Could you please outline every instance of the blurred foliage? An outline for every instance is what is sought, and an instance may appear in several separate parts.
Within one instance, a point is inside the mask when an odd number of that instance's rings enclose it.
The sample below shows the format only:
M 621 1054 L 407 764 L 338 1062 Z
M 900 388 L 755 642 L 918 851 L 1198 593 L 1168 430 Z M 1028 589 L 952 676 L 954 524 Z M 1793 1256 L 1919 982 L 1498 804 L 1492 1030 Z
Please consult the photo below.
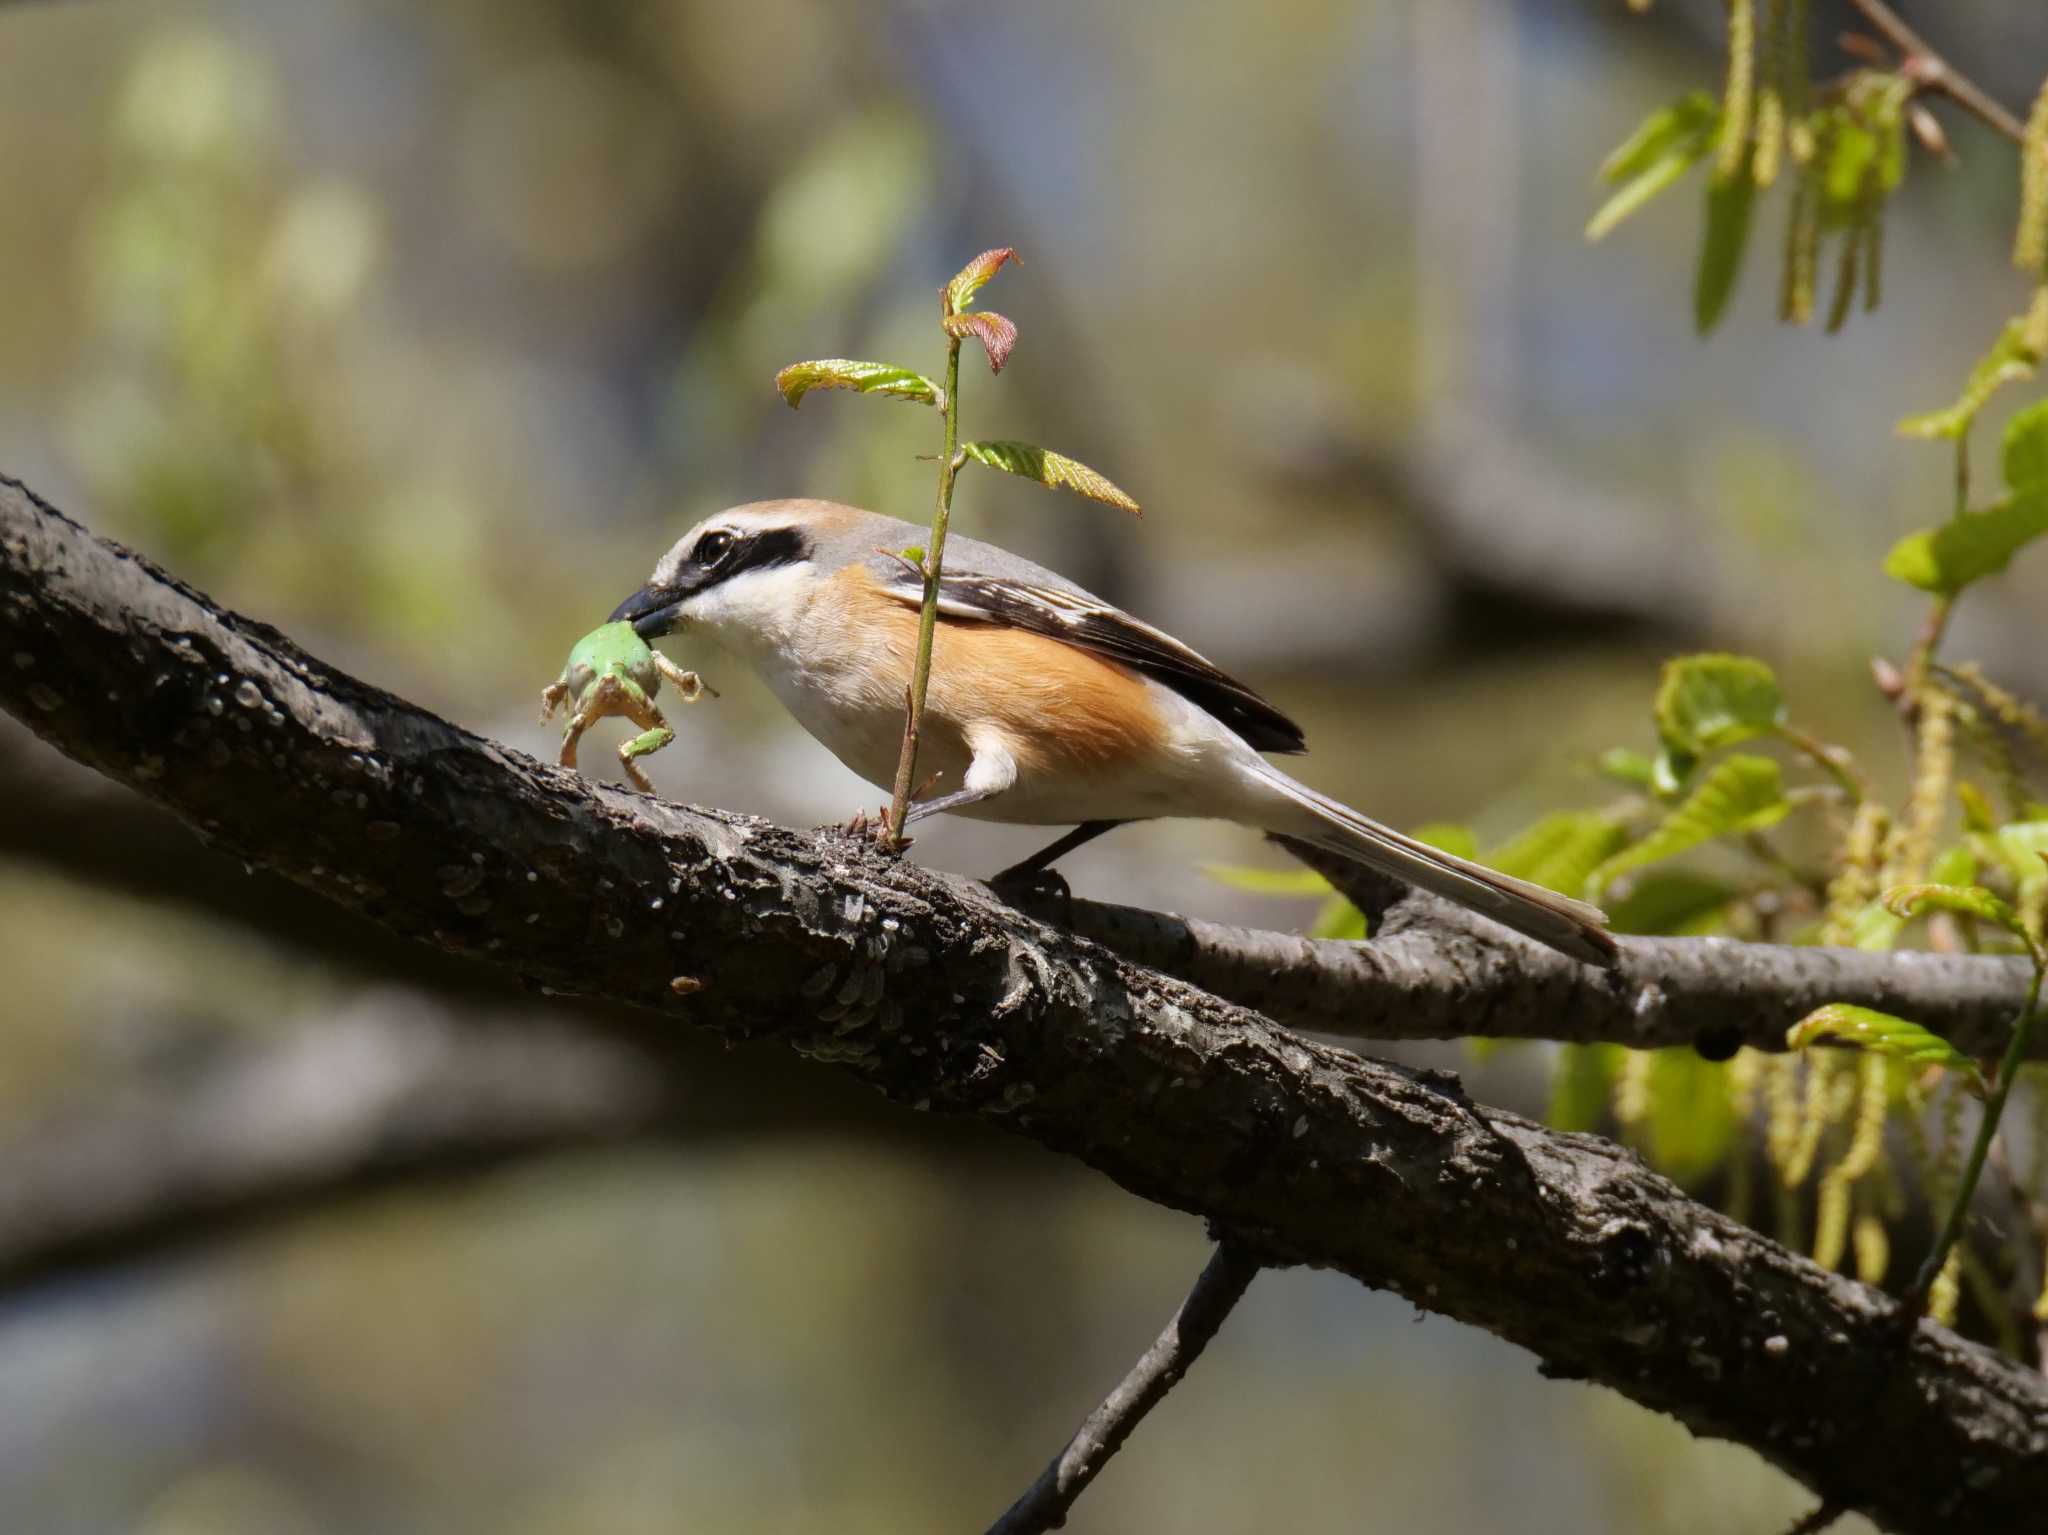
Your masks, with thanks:
M 1995 342 L 1956 406 L 1902 428 L 1954 440 L 2036 375 L 2048 304 L 2006 303 L 1956 232 L 2014 208 L 2011 180 L 1974 149 L 1953 178 L 1921 177 L 1895 70 L 1866 64 L 1796 100 L 1791 1 L 1754 7 L 1755 52 L 1616 190 L 1704 182 L 1700 238 L 1646 215 L 1589 261 L 1568 246 L 1583 169 L 1650 98 L 1682 98 L 1704 75 L 1679 26 L 1639 34 L 1600 8 L 1493 7 L 1443 92 L 1418 88 L 1444 8 L 1286 0 L 1267 8 L 823 4 L 823 0 L 243 5 L 9 8 L 0 100 L 15 217 L 0 238 L 15 297 L 0 342 L 0 441 L 90 521 L 383 681 L 519 737 L 535 682 L 696 515 L 756 495 L 812 491 L 917 514 L 930 498 L 929 422 L 913 411 L 784 412 L 769 375 L 806 349 L 895 357 L 920 344 L 946 253 L 999 230 L 1031 245 L 1003 429 L 1061 442 L 1148 492 L 1149 520 L 1031 518 L 1053 562 L 1289 692 L 1338 791 L 1397 821 L 1485 807 L 1422 835 L 1576 893 L 1593 880 L 1623 930 L 2014 946 L 1981 915 L 1887 910 L 1889 884 L 1942 882 L 2042 910 L 2040 677 L 1968 636 L 1981 667 L 1926 657 L 1911 764 L 1889 774 L 1896 704 L 1851 681 L 1928 587 L 2039 595 L 2022 477 L 1969 504 L 1988 539 L 1921 512 L 1945 471 L 1882 456 L 1851 424 L 1941 402 L 1973 349 Z M 1171 1306 L 1199 1234 L 1070 1172 L 1008 1182 L 976 1160 L 817 1142 L 607 1162 L 333 1214 L 138 1282 L 66 1286 L 11 1317 L 6 1522 L 39 1532 L 380 1530 L 952 1527 L 989 1516 Z M 1320 1526 L 1371 1503 L 1382 1522 L 1746 1531 L 1787 1522 L 1801 1501 L 1775 1472 L 1590 1391 L 1580 1418 L 1512 1352 L 1309 1275 L 1264 1278 L 1152 1452 L 1140 1442 L 1082 1508 L 1076 1528 Z M 1558 1120 L 1608 1129 L 1824 1256 L 1881 1275 L 1916 1177 L 1935 1204 L 1954 1198 L 1976 1109 L 1952 1080 L 1839 1049 L 1722 1064 L 1596 1048 L 1554 1052 Z M 54 1105 L 172 1090 L 218 1032 L 280 1027 L 351 981 L 200 922 L 10 869 L 0 881 L 0 959 L 11 977 L 4 1108 L 23 1130 Z M 1541 544 L 1574 574 L 1613 559 L 1612 586 L 1695 597 L 1657 628 L 1514 617 L 1512 644 L 1475 645 L 1472 611 L 1546 592 L 1464 587 L 1380 463 L 1491 391 L 1497 414 L 1453 438 L 1477 462 L 1524 430 L 1626 495 L 1634 543 L 1539 484 L 1494 509 L 1484 542 Z M 1702 638 L 1772 656 L 1789 712 L 1757 727 L 1738 687 L 1694 734 L 1650 690 L 1644 655 Z M 771 742 L 731 743 L 767 702 L 736 688 L 685 778 L 691 794 L 821 820 L 844 808 L 808 766 L 773 800 Z M 1795 211 L 1774 254 L 1788 309 L 1842 313 L 1889 290 L 1885 324 L 1853 327 L 1856 366 L 1735 339 L 1771 216 Z M 1738 759 L 1774 763 L 1779 790 L 1655 865 L 1614 868 Z M 1184 826 L 1110 869 L 1150 905 L 1180 900 L 1177 869 L 1240 846 Z M 2026 1276 L 2012 1241 L 1950 1275 L 2008 1319 Z M 1842 575 L 1919 523 L 1916 572 L 1886 603 Z M 1668 331 L 1632 287 L 1689 267 L 1693 309 Z M 1239 1451 L 1247 1402 L 1319 1475 Z M 1566 751 L 1632 731 L 1575 809 Z M 966 520 L 1036 491 L 991 473 L 962 498 Z M 1938 261 L 1953 269 L 1939 304 L 1881 276 Z M 1463 142 L 1495 176 L 1443 176 L 1429 154 Z M 1359 913 L 1324 893 L 1318 931 L 1363 937 Z M 2048 1091 L 2034 1093 L 2033 1163 L 2048 1161 Z M 1676 352 L 1687 325 L 1727 330 L 1710 353 Z M 1958 13 L 1943 25 L 1984 42 L 1996 21 Z M 1499 1053 L 1503 1093 L 1536 1052 Z
M 1911 1290 L 1953 1321 L 1964 1281 L 1975 1283 L 1987 1325 L 2014 1351 L 2034 1353 L 2032 1319 L 2048 1317 L 2048 1143 L 2002 1124 L 2008 1096 L 2023 1085 L 2037 1124 L 2048 1119 L 2048 1068 L 2026 1059 L 2048 952 L 2048 737 L 2043 710 L 1973 665 L 1952 669 L 1937 660 L 1957 599 L 2048 534 L 2048 400 L 2017 410 L 2002 431 L 2001 493 L 1976 505 L 1968 446 L 1976 418 L 1999 385 L 2032 379 L 2048 342 L 2048 85 L 2021 144 L 2014 260 L 2035 288 L 2026 312 L 2006 326 L 1952 408 L 1902 423 L 1903 434 L 1954 443 L 1954 501 L 1943 521 L 1900 539 L 1883 562 L 1883 573 L 1934 598 L 1904 669 L 1880 667 L 1879 684 L 1912 740 L 1907 772 L 1890 802 L 1848 749 L 1796 725 L 1773 668 L 1751 656 L 1700 653 L 1668 661 L 1650 708 L 1661 750 L 1616 746 L 1598 757 L 1598 772 L 1630 792 L 1595 809 L 1551 811 L 1481 856 L 1496 868 L 1611 907 L 1617 931 L 1891 948 L 1913 938 L 1944 949 L 2027 954 L 2035 963 L 2035 991 L 2019 1009 L 2002 1063 L 1975 1063 L 1912 1020 L 1838 1002 L 1816 1010 L 1789 1031 L 1790 1054 L 1705 1061 L 1692 1051 L 1569 1045 L 1553 1051 L 1550 1114 L 1564 1128 L 1593 1129 L 1607 1114 L 1654 1164 L 1694 1188 L 1714 1188 L 1747 1217 L 1751 1147 L 1760 1146 L 1776 1177 L 1779 1232 L 1833 1268 L 1852 1255 L 1867 1283 L 1886 1280 L 1904 1170 L 1946 1222 Z M 1809 319 L 1822 244 L 1834 240 L 1838 271 L 1828 330 L 1840 329 L 1858 292 L 1876 308 L 1885 206 L 1905 180 L 1909 124 L 1930 153 L 1948 150 L 1919 96 L 1927 73 L 1906 57 L 1815 85 L 1808 77 L 1810 19 L 1801 0 L 1732 0 L 1727 9 L 1728 64 L 1721 99 L 1696 90 L 1651 114 L 1600 168 L 1613 190 L 1585 230 L 1598 241 L 1700 164 L 1710 166 L 1695 289 L 1697 328 L 1712 331 L 1736 286 L 1757 192 L 1790 179 L 1781 309 L 1786 321 Z M 2024 1215 L 1978 1252 L 1964 1241 L 1969 1202 L 2003 1128 L 2007 1193 Z M 1318 926 L 1332 932 L 1364 927 L 1339 899 Z M 1972 1136 L 1959 1134 L 1962 1097 L 1985 1100 Z M 2002 806 L 1964 775 L 1973 767 L 1998 787 Z M 1232 884 L 1259 889 L 1257 872 L 1228 871 Z M 1932 1112 L 1948 1129 L 1930 1139 L 1920 1122 Z M 1779 836 L 1796 814 L 1797 849 Z M 2024 1173 L 2011 1143 L 2033 1147 Z M 1878 45 L 1850 37 L 1859 58 Z

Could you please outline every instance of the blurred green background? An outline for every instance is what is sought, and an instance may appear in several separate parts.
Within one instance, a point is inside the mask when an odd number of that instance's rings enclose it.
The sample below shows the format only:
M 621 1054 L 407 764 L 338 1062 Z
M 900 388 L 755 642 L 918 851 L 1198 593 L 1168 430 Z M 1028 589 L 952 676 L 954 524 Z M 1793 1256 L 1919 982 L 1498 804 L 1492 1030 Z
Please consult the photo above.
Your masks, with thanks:
M 1595 249 L 1580 241 L 1599 157 L 1652 105 L 1715 74 L 1719 4 L 1667 3 L 1645 21 L 1605 0 L 1273 0 L 1259 6 L 951 0 L 85 0 L 0 7 L 0 471 L 355 672 L 529 752 L 552 754 L 534 705 L 565 654 L 696 517 L 737 500 L 815 493 L 924 516 L 935 418 L 902 407 L 821 394 L 791 414 L 769 386 L 782 362 L 838 354 L 935 365 L 937 284 L 985 245 L 1024 253 L 988 297 L 1023 333 L 1008 371 L 965 383 L 968 431 L 1047 442 L 1095 464 L 1146 503 L 1142 522 L 984 474 L 965 477 L 955 525 L 1040 557 L 1217 657 L 1307 724 L 1309 780 L 1399 824 L 1454 817 L 1503 834 L 1542 809 L 1598 799 L 1592 755 L 1645 737 L 1655 662 L 1683 646 L 1746 648 L 1774 662 L 1802 718 L 1891 771 L 1898 734 L 1863 669 L 1910 639 L 1917 604 L 1876 570 L 1894 537 L 1947 511 L 1947 459 L 1889 435 L 1897 416 L 1943 403 L 2018 298 L 2002 249 L 2012 210 L 2011 150 L 1958 123 L 1959 166 L 1918 170 L 1891 223 L 1887 309 L 1830 340 L 1776 329 L 1765 261 L 1710 346 L 1689 328 L 1695 198 L 1673 198 Z M 1156 1330 L 1203 1261 L 1200 1227 L 988 1130 L 907 1121 L 815 1070 L 705 1060 L 701 1128 L 314 1208 L 181 1250 L 15 1287 L 0 1315 L 0 1528 L 38 1535 L 977 1529 L 1001 1510 Z M 1808 1498 L 1746 1452 L 1704 1443 L 1598 1389 L 1539 1381 L 1528 1355 L 1326 1275 L 1265 1275 L 1196 1372 L 1080 1504 L 1072 1529 L 1758 1532 L 1790 1519 Z M 58 1126 L 147 1111 L 242 1052 L 397 1004 L 387 954 L 345 921 L 253 935 L 241 917 L 283 898 L 0 720 L 0 1167 Z M 785 720 L 753 680 L 683 639 L 670 652 L 724 689 L 649 766 L 662 793 L 807 825 L 877 799 Z M 1249 833 L 1172 823 L 1120 832 L 1066 865 L 1085 894 L 1274 925 L 1310 912 L 1219 885 L 1203 863 L 1271 861 Z M 1951 649 L 2038 686 L 2039 565 L 1971 598 Z M 2008 102 L 2030 91 L 2027 0 L 1926 17 L 1949 56 Z M 920 859 L 982 873 L 1026 852 L 1036 834 L 959 823 L 919 838 Z M 1473 1068 L 1481 1098 L 1540 1107 L 1540 1050 Z M 616 721 L 584 753 L 608 769 Z

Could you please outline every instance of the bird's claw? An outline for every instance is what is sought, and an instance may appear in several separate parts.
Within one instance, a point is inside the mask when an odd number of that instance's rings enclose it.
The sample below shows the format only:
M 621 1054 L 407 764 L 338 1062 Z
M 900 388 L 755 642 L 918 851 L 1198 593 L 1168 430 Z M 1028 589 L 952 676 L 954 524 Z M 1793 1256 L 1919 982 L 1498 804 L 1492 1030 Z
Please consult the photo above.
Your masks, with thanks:
M 879 807 L 872 820 L 864 807 L 836 829 L 849 837 L 872 840 L 885 851 L 901 852 L 909 847 L 914 839 L 909 837 L 892 838 L 889 829 L 889 806 L 885 804 Z
M 1005 869 L 989 879 L 990 888 L 1009 904 L 1020 908 L 1057 911 L 1060 925 L 1068 925 L 1073 899 L 1070 884 L 1056 869 Z

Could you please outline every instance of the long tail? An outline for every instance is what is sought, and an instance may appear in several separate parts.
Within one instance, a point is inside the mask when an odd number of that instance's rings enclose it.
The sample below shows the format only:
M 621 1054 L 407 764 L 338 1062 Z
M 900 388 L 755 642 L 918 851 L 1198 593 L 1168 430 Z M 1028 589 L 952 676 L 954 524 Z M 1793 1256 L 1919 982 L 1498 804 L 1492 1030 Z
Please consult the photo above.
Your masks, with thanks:
M 1278 828 L 1326 850 L 1449 899 L 1582 962 L 1609 968 L 1617 964 L 1618 950 L 1603 913 L 1595 906 L 1489 869 L 1417 841 L 1311 789 L 1261 759 L 1259 778 L 1307 814 L 1300 825 Z

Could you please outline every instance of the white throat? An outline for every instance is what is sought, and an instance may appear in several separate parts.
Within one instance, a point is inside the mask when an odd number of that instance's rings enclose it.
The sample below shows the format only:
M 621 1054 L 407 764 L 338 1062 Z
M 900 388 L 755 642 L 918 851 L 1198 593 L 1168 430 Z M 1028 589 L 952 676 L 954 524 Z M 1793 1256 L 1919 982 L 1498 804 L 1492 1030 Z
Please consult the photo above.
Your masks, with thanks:
M 681 612 L 690 629 L 700 630 L 723 648 L 750 663 L 770 681 L 795 658 L 790 653 L 799 646 L 820 581 L 815 566 L 807 561 L 746 571 L 687 601 Z

